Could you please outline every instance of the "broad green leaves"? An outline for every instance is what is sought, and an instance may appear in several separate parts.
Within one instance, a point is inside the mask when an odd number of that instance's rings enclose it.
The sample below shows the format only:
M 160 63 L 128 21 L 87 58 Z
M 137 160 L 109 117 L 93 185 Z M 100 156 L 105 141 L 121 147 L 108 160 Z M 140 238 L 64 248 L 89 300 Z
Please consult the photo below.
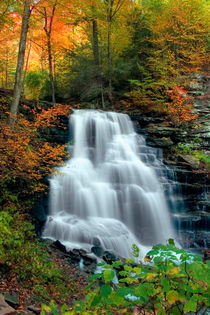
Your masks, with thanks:
M 126 264 L 119 260 L 107 265 L 101 262 L 102 271 L 100 274 L 96 274 L 89 277 L 90 284 L 85 289 L 86 296 L 84 301 L 77 302 L 75 307 L 71 314 L 109 314 L 117 312 L 121 314 L 131 314 L 132 310 L 139 309 L 149 312 L 154 312 L 159 315 L 167 315 L 165 314 L 175 315 L 186 314 L 190 312 L 204 311 L 210 304 L 208 292 L 209 280 L 208 276 L 209 272 L 209 261 L 205 264 L 202 262 L 200 256 L 193 255 L 181 249 L 175 247 L 173 240 L 169 240 L 168 245 L 160 245 L 154 246 L 152 250 L 146 256 L 149 264 L 135 264 L 133 260 L 126 260 Z M 116 274 L 118 276 L 119 284 L 113 283 Z M 137 255 L 140 251 L 136 246 L 132 246 Z M 64 311 L 63 315 L 67 315 Z M 94 284 L 95 289 L 92 288 Z
M 115 273 L 111 270 L 106 270 L 103 272 L 103 276 L 105 283 L 109 282 L 113 280 L 115 276 Z
M 200 308 L 209 305 L 207 297 L 208 295 L 207 289 L 209 281 L 208 277 L 209 269 L 209 263 L 205 264 L 202 262 L 200 256 L 193 255 L 181 249 L 176 248 L 173 240 L 171 238 L 166 245 L 156 245 L 146 256 L 146 265 L 141 264 L 135 264 L 133 260 L 127 259 L 125 264 L 121 261 L 116 261 L 111 265 L 100 264 L 104 269 L 102 273 L 94 275 L 88 279 L 92 281 L 89 288 L 93 286 L 94 281 L 100 278 L 105 283 L 89 293 L 86 298 L 86 302 L 83 306 L 83 310 L 97 309 L 97 312 L 102 314 L 107 310 L 118 310 L 122 308 L 123 310 L 132 308 L 137 305 L 146 310 L 151 311 L 155 309 L 156 313 L 160 315 L 171 314 L 177 315 L 181 313 L 195 312 Z M 139 257 L 139 248 L 133 244 L 133 257 Z M 119 284 L 113 284 L 113 280 L 115 276 L 114 269 L 119 279 Z

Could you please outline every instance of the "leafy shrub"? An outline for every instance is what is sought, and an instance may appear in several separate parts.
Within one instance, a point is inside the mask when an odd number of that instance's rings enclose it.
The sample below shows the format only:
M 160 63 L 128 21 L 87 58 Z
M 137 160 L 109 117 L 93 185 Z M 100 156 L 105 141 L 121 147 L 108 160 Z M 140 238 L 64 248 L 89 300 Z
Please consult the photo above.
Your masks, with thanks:
M 27 75 L 25 79 L 25 84 L 28 91 L 27 96 L 28 96 L 32 99 L 34 99 L 38 100 L 41 96 L 42 89 L 44 85 L 47 80 L 48 76 L 47 72 L 42 72 L 30 71 Z
M 208 155 L 205 151 L 197 150 L 196 150 L 193 143 L 186 144 L 184 143 L 178 143 L 174 150 L 178 154 L 190 155 L 196 159 L 198 166 L 200 163 L 200 162 L 204 163 L 205 167 L 209 169 L 210 167 L 210 158 L 209 153 Z M 199 137 L 198 139 L 200 139 Z
M 164 102 L 164 98 L 165 86 L 159 82 L 158 83 L 150 76 L 152 75 L 149 75 L 141 81 L 137 80 L 130 80 L 130 81 L 132 88 L 130 92 L 125 94 L 131 102 L 135 107 L 139 108 L 143 111 L 147 112 L 148 111 L 155 111 L 161 113 L 165 113 L 167 109 Z
M 168 108 L 168 114 L 172 121 L 175 125 L 181 125 L 196 119 L 198 116 L 193 113 L 192 106 L 192 101 L 191 97 L 188 96 L 186 91 L 180 87 L 175 85 L 176 86 L 173 86 L 172 90 L 168 90 L 168 96 L 170 100 L 170 102 L 166 104 Z
M 65 150 L 65 145 L 60 145 L 48 142 L 46 140 L 43 136 L 43 128 L 58 126 L 60 121 L 59 116 L 64 115 L 68 116 L 69 114 L 70 106 L 59 104 L 46 110 L 33 110 L 34 121 L 30 122 L 22 115 L 20 114 L 16 123 L 14 129 L 10 128 L 5 121 L 0 121 L 0 184 L 2 188 L 0 195 L 0 203 L 3 203 L 8 200 L 8 193 L 11 194 L 11 192 L 17 196 L 43 191 L 46 189 L 41 180 L 44 176 L 49 174 L 53 171 L 53 167 L 63 163 L 63 157 L 66 155 Z M 25 108 L 29 110 L 26 105 Z
M 198 162 L 202 162 L 207 166 L 205 167 L 210 168 L 210 156 L 207 154 L 201 151 L 196 150 L 194 153 L 194 155 Z
M 147 312 L 160 315 L 165 314 L 185 314 L 191 312 L 198 314 L 201 310 L 204 315 L 209 305 L 208 287 L 210 280 L 210 262 L 203 263 L 200 256 L 191 254 L 182 249 L 175 248 L 173 240 L 169 240 L 168 245 L 160 245 L 154 246 L 144 259 L 145 263 L 136 264 L 134 260 L 128 259 L 125 264 L 121 260 L 115 261 L 110 265 L 104 263 L 98 264 L 102 268 L 101 272 L 93 275 L 89 278 L 90 284 L 84 289 L 88 292 L 84 301 L 77 302 L 73 310 L 64 309 L 61 313 L 66 315 L 73 314 L 132 314 L 144 314 Z M 118 273 L 119 283 L 112 281 Z M 42 315 L 51 309 L 43 307 Z M 100 279 L 99 285 L 94 289 L 95 284 Z M 57 314 L 55 304 L 53 314 Z M 135 249 L 135 257 L 139 254 Z
M 49 299 L 50 294 L 54 295 L 54 291 L 59 298 L 64 298 L 69 295 L 69 286 L 74 287 L 74 285 L 71 281 L 70 277 L 65 278 L 61 271 L 50 257 L 46 249 L 45 245 L 35 238 L 34 227 L 30 222 L 27 222 L 25 217 L 19 213 L 17 213 L 17 209 L 13 210 L 9 209 L 12 213 L 8 213 L 8 209 L 0 212 L 0 229 L 1 233 L 0 238 L 0 262 L 7 266 L 6 271 L 6 275 L 8 278 L 12 277 L 22 282 L 23 286 L 29 289 L 33 288 L 33 294 L 44 299 Z M 4 272 L 4 267 L 2 271 Z

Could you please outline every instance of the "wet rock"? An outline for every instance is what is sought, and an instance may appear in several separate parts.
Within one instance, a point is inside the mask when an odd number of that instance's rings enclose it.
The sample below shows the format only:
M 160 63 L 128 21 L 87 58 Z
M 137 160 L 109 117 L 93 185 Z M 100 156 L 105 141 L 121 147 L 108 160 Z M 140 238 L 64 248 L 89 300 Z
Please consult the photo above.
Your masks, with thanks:
M 118 260 L 120 258 L 118 258 L 112 253 L 108 251 L 104 251 L 104 253 L 103 257 L 104 261 L 108 263 L 109 264 L 110 264 L 114 261 Z
M 96 261 L 95 257 L 92 257 L 85 252 L 84 250 L 80 249 L 73 249 L 72 251 L 68 252 L 68 259 L 69 263 L 76 266 L 80 266 L 85 272 L 90 273 L 95 271 L 97 263 L 97 259 Z
M 185 195 L 191 196 L 192 200 L 193 199 L 192 195 L 200 195 L 204 192 L 204 188 L 203 185 L 197 185 L 185 183 L 180 183 L 181 189 L 182 194 Z
M 56 241 L 50 246 L 53 247 L 59 250 L 64 253 L 67 253 L 66 248 L 61 242 L 57 240 L 58 241 Z
M 14 309 L 6 303 L 6 302 L 3 296 L 1 294 L 0 297 L 0 314 L 3 315 L 15 315 L 16 313 L 15 309 Z
M 93 241 L 93 247 L 91 248 L 91 252 L 93 253 L 98 257 L 102 257 L 104 252 L 101 246 L 100 240 L 97 238 L 96 237 Z
M 29 310 L 36 314 L 40 314 L 41 313 L 41 309 L 33 305 L 32 305 L 28 307 L 28 311 Z
M 178 157 L 182 159 L 183 161 L 188 163 L 192 168 L 198 168 L 198 163 L 195 157 L 194 157 L 190 155 L 179 155 Z
M 91 248 L 91 252 L 93 253 L 98 257 L 102 257 L 104 252 L 102 248 L 100 247 L 102 246 L 94 246 Z
M 173 141 L 169 138 L 164 137 L 162 138 L 153 138 L 148 139 L 148 138 L 146 139 L 147 145 L 150 145 L 156 147 L 166 148 L 170 147 L 174 144 Z
M 176 180 L 177 178 L 178 182 L 185 183 L 193 183 L 199 184 L 206 185 L 208 180 L 206 172 L 199 170 L 185 170 L 177 168 L 175 169 L 176 175 Z
M 158 148 L 163 149 L 163 162 L 170 168 L 171 172 L 165 172 L 164 174 L 169 180 L 178 182 L 179 186 L 173 185 L 173 200 L 170 198 L 169 189 L 163 182 L 163 187 L 167 200 L 168 205 L 171 210 L 173 216 L 182 216 L 179 220 L 177 217 L 173 221 L 178 231 L 179 240 L 182 246 L 187 249 L 195 249 L 199 251 L 203 248 L 208 248 L 210 244 L 208 229 L 209 221 L 209 217 L 208 213 L 210 206 L 208 199 L 209 180 L 210 178 L 206 169 L 206 165 L 200 163 L 193 157 L 189 154 L 182 154 L 174 156 L 174 152 L 171 149 L 180 142 L 192 145 L 195 149 L 200 150 L 204 149 L 207 153 L 210 149 L 210 129 L 209 125 L 210 113 L 210 105 L 209 101 L 210 89 L 210 77 L 196 75 L 192 78 L 191 91 L 194 95 L 195 111 L 199 116 L 200 127 L 196 128 L 192 125 L 187 128 L 182 126 L 177 128 L 168 121 L 167 116 L 158 117 L 158 114 L 149 113 L 138 115 L 138 112 L 131 114 L 131 118 L 134 122 L 135 128 L 138 133 L 145 136 L 147 145 Z M 200 89 L 203 84 L 203 90 Z
M 42 230 L 46 221 L 47 216 L 49 212 L 48 205 L 49 204 L 47 195 L 46 197 L 45 195 L 44 197 L 42 197 L 36 202 L 35 203 L 31 210 L 31 213 L 35 222 L 35 228 L 38 235 L 40 236 L 42 232 Z M 48 186 L 49 185 L 48 180 L 45 184 Z
M 149 124 L 147 127 L 147 131 L 150 135 L 150 133 L 154 134 L 158 136 L 165 137 L 169 137 L 175 133 L 179 132 L 179 129 L 171 127 L 163 126 L 165 125 L 159 126 L 158 126 L 154 124 Z

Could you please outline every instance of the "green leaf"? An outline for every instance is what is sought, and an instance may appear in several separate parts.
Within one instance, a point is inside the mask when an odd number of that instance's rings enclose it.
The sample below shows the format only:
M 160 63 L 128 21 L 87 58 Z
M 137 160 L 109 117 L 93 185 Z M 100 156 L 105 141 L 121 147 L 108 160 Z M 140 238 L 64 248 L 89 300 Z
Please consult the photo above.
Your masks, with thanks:
M 159 253 L 159 251 L 157 250 L 152 250 L 148 252 L 146 256 L 152 256 L 160 254 Z
M 51 308 L 50 307 L 46 305 L 43 305 L 41 306 L 43 311 L 48 312 L 52 311 L 51 310 Z
M 184 308 L 184 313 L 191 312 L 191 311 L 194 312 L 197 310 L 197 300 L 196 296 L 192 296 L 189 301 L 185 303 Z
M 179 296 L 177 291 L 173 290 L 169 290 L 171 291 L 167 292 L 166 296 L 167 300 L 169 303 L 169 304 L 173 304 L 177 301 L 179 300 Z
M 109 282 L 113 280 L 115 276 L 115 273 L 111 270 L 105 270 L 103 273 L 103 277 L 105 282 Z
M 158 310 L 157 315 L 166 315 L 166 313 L 164 309 L 162 308 Z
M 168 244 L 171 245 L 175 246 L 175 244 L 174 239 L 170 238 L 168 241 Z
M 136 274 L 137 275 L 141 273 L 142 272 L 142 268 L 140 267 L 134 267 L 133 270 Z
M 128 274 L 128 272 L 126 271 L 121 271 L 120 270 L 119 275 L 123 276 L 127 276 Z
M 112 264 L 113 267 L 119 269 L 123 264 L 121 260 L 117 260 L 119 261 L 114 261 Z
M 115 294 L 117 296 L 123 297 L 129 294 L 134 294 L 134 290 L 131 288 L 127 287 L 123 287 L 123 288 L 118 289 Z
M 132 267 L 128 265 L 124 265 L 124 270 L 128 272 L 131 272 L 132 271 Z
M 88 277 L 87 281 L 90 281 L 101 278 L 102 276 L 102 274 L 100 273 L 96 273 L 98 274 L 94 274 L 89 277 Z
M 132 256 L 136 257 L 137 259 L 139 256 L 140 251 L 137 245 L 135 244 L 133 244 L 132 247 L 132 252 L 133 250 Z
M 103 285 L 101 288 L 101 293 L 104 297 L 108 297 L 112 292 L 112 287 L 109 285 Z
M 135 293 L 140 297 L 147 298 L 148 296 L 146 289 L 144 284 L 139 285 L 135 290 Z
M 106 263 L 104 262 L 100 262 L 102 263 L 98 263 L 97 266 L 101 266 L 101 267 L 106 265 Z
M 63 313 L 68 310 L 68 307 L 65 303 L 63 306 L 62 304 L 61 311 Z
M 170 288 L 171 288 L 169 279 L 165 278 L 161 278 L 161 281 L 160 279 L 162 286 L 163 284 L 163 292 L 169 292 Z
M 85 292 L 91 288 L 95 282 L 94 279 L 91 283 L 90 281 L 90 284 L 89 284 L 85 287 L 83 291 Z
M 178 306 L 174 306 L 171 311 L 170 314 L 171 315 L 180 315 L 180 310 Z
M 206 263 L 209 268 L 210 266 L 210 260 L 207 260 Z
M 132 263 L 136 262 L 132 259 L 128 259 L 130 258 L 126 259 L 126 262 L 130 264 L 134 264 Z
M 99 293 L 98 295 L 94 296 L 93 300 L 90 306 L 93 307 L 97 306 L 100 302 L 102 297 Z

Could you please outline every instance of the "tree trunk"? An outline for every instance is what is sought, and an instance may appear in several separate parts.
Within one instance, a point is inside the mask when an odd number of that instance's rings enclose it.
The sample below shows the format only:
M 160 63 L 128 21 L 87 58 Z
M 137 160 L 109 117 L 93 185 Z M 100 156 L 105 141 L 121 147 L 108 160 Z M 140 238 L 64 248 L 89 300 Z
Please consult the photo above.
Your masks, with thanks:
M 31 50 L 31 44 L 29 44 L 28 48 L 28 52 L 25 65 L 24 78 L 24 80 L 27 74 L 29 62 Z
M 5 53 L 5 88 L 9 87 L 8 86 L 8 48 L 6 48 Z
M 98 29 L 97 22 L 94 18 L 92 21 L 93 29 L 93 48 L 94 58 L 96 66 L 100 66 L 99 52 L 98 37 Z
M 52 55 L 51 40 L 51 36 L 53 21 L 56 8 L 57 4 L 57 0 L 56 0 L 53 5 L 52 12 L 50 18 L 47 17 L 47 10 L 48 9 L 44 8 L 44 14 L 45 24 L 44 28 L 47 38 L 48 57 L 49 71 L 49 77 L 51 85 L 52 93 L 52 101 L 54 105 L 56 103 L 55 96 L 55 88 L 53 72 Z M 49 27 L 48 26 L 48 20 L 49 19 Z
M 26 60 L 24 72 L 24 76 L 22 82 L 23 80 L 22 84 L 22 88 L 21 95 L 24 96 L 25 92 L 24 83 L 27 73 L 29 63 L 31 48 L 31 44 L 29 44 L 27 57 Z
M 13 98 L 13 101 L 11 105 L 10 112 L 11 114 L 9 122 L 10 125 L 14 124 L 18 111 L 19 104 L 22 88 L 22 75 L 24 63 L 26 46 L 27 37 L 29 21 L 31 13 L 30 6 L 30 2 L 26 0 L 24 2 L 24 11 L 22 19 L 21 33 L 19 47 L 18 57 L 16 71 L 15 82 Z
M 112 24 L 111 18 L 108 18 L 108 96 L 111 104 L 113 100 L 112 95 L 112 63 L 111 46 L 111 22 Z
M 52 57 L 51 42 L 51 37 L 49 33 L 47 35 L 47 39 L 48 55 L 49 71 L 49 76 L 51 85 L 52 93 L 52 101 L 54 105 L 56 103 L 55 96 L 55 89 L 53 73 Z
M 101 97 L 102 107 L 105 108 L 104 100 L 103 87 L 102 73 L 100 62 L 99 46 L 98 41 L 98 27 L 97 22 L 94 18 L 92 21 L 93 31 L 93 50 L 94 58 L 96 69 L 96 81 L 98 85 L 100 90 L 101 90 Z

